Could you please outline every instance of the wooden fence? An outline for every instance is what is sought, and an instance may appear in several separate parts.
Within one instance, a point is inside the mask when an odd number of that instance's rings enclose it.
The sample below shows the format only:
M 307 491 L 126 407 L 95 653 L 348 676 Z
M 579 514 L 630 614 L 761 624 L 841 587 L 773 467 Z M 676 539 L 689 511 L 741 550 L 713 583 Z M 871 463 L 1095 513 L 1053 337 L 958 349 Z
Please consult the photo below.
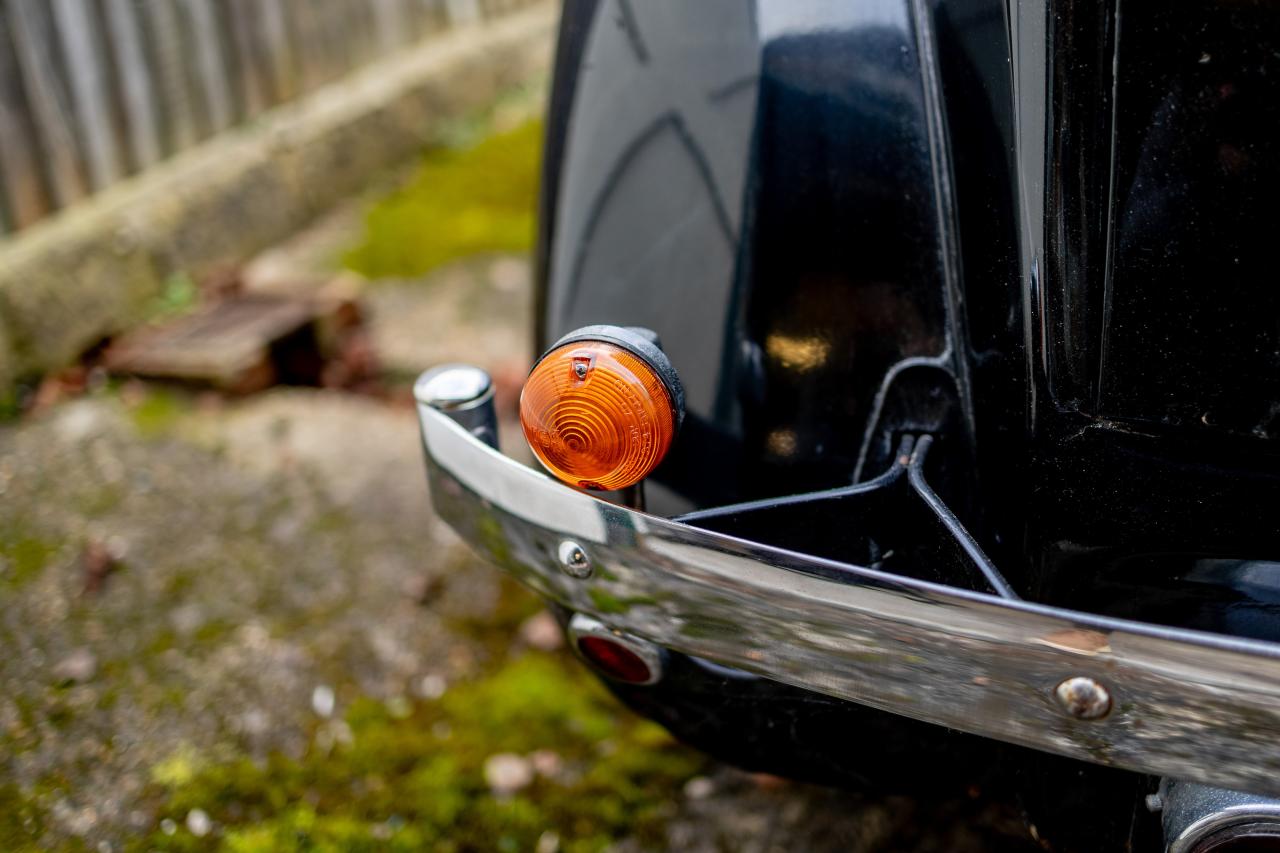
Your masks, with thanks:
M 230 127 L 315 88 L 367 62 L 406 47 L 429 33 L 522 6 L 528 0 L 0 0 L 0 234 L 17 230 Z

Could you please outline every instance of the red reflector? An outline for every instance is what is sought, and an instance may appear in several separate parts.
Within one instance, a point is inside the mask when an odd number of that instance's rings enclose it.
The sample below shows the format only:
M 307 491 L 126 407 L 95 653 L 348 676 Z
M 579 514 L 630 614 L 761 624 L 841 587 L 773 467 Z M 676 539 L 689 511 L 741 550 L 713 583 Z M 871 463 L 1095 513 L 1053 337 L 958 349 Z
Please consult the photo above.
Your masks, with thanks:
M 582 636 L 577 641 L 579 650 L 585 658 L 597 667 L 606 675 L 620 681 L 636 684 L 646 684 L 653 678 L 650 668 L 639 656 L 619 643 L 605 638 L 594 636 Z

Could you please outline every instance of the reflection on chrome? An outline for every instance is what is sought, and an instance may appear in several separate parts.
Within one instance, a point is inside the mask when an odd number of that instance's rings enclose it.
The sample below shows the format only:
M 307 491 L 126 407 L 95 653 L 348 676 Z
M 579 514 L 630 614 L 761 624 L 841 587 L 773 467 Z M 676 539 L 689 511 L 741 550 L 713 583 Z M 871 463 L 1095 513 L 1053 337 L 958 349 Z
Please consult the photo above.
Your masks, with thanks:
M 747 542 L 614 505 L 558 483 L 499 454 L 428 405 L 418 405 L 434 504 L 442 517 L 478 550 L 541 594 L 617 629 L 663 646 L 776 680 L 936 724 L 1098 763 L 1271 795 L 1280 795 L 1280 646 L 1110 619 L 945 587 Z M 1075 678 L 1095 680 L 1107 690 L 1110 712 L 1091 720 L 1071 716 L 1054 693 L 1060 684 Z M 593 571 L 583 579 L 564 572 L 558 550 L 567 538 L 587 550 Z M 843 582 L 816 576 L 818 568 Z

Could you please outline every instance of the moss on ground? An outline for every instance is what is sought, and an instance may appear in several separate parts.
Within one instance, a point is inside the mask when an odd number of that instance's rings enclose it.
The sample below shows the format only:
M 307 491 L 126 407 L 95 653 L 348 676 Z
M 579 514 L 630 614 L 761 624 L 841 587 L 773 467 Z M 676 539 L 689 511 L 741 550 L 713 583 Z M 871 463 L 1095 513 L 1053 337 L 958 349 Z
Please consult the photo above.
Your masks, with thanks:
M 514 129 L 487 137 L 471 147 L 439 149 L 426 155 L 419 170 L 406 186 L 377 203 L 367 214 L 362 242 L 347 253 L 345 260 L 350 267 L 370 277 L 405 277 L 421 275 L 448 262 L 479 254 L 528 251 L 534 232 L 534 204 L 542 129 L 541 121 L 529 121 Z
M 24 518 L 17 518 L 0 525 L 0 585 L 18 589 L 39 576 L 61 548 L 58 543 L 32 534 L 29 522 Z
M 7 388 L 0 388 L 0 425 L 15 421 L 23 414 L 23 400 L 16 387 L 11 389 Z
M 17 785 L 6 783 L 0 785 L 0 848 L 9 851 L 32 851 L 41 849 L 36 841 L 42 834 L 47 821 L 47 816 L 42 808 L 36 803 L 35 798 L 24 793 Z M 82 845 L 69 845 L 65 849 L 70 850 L 81 849 Z
M 165 436 L 171 433 L 182 418 L 189 413 L 191 407 L 189 397 L 174 389 L 159 385 L 148 385 L 140 399 L 128 406 L 128 413 L 139 434 L 145 438 L 155 438 Z
M 334 737 L 334 723 L 321 725 L 307 754 L 299 760 L 278 755 L 261 764 L 246 759 L 205 765 L 189 748 L 153 769 L 159 815 L 174 823 L 135 844 L 137 850 L 322 851 L 383 850 L 531 850 L 545 832 L 556 832 L 565 851 L 599 850 L 622 836 L 660 846 L 670 795 L 702 766 L 702 758 L 678 745 L 656 725 L 617 713 L 616 703 L 600 686 L 568 660 L 532 653 L 509 661 L 488 677 L 453 687 L 437 701 L 357 701 L 346 714 L 343 736 Z M 522 755 L 553 748 L 560 769 L 505 797 L 491 792 L 484 775 L 485 760 L 498 752 Z M 212 818 L 213 832 L 201 838 L 186 830 L 186 816 L 197 808 Z

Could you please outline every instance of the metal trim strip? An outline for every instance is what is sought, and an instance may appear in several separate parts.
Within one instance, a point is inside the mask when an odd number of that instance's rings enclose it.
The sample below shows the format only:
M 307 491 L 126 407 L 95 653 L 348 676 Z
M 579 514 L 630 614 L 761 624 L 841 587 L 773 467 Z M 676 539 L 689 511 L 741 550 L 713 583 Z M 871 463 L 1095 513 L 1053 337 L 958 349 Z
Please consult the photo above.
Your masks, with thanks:
M 418 409 L 435 509 L 472 545 L 537 592 L 571 609 L 659 645 L 752 672 L 781 682 L 970 733 L 1101 764 L 1269 795 L 1280 795 L 1280 645 L 1113 619 L 931 584 L 738 539 L 618 506 L 565 486 L 485 445 L 438 411 L 420 402 Z M 1056 698 L 1056 686 L 1075 676 L 1095 679 L 1112 698 L 1111 711 L 1099 719 L 1076 719 Z M 586 549 L 594 571 L 582 579 L 563 570 L 557 555 L 566 538 Z

